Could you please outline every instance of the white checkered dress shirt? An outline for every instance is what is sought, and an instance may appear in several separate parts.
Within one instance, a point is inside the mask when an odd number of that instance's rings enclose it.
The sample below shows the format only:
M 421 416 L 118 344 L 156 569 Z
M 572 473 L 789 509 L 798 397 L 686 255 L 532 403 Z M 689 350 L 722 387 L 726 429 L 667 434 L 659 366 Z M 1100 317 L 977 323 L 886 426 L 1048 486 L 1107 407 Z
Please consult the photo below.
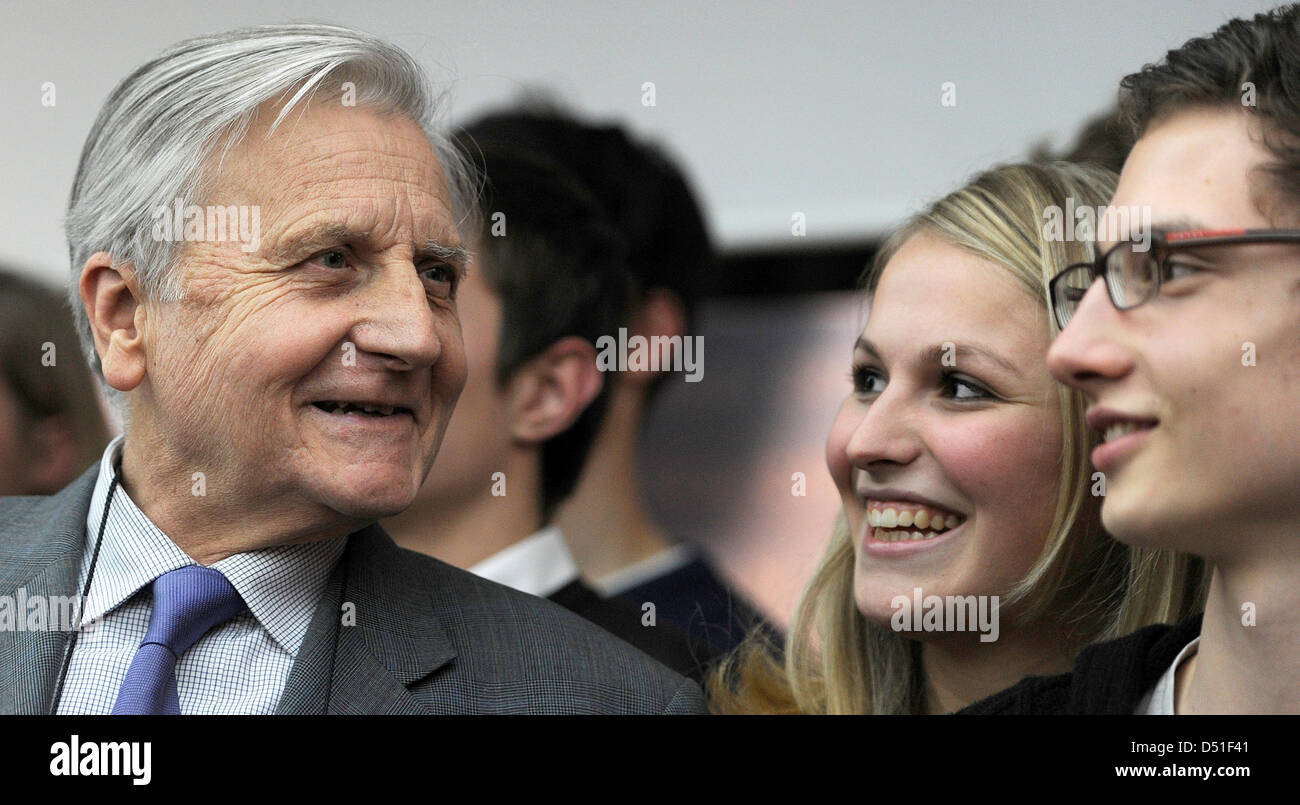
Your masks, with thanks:
M 270 714 L 274 711 L 325 584 L 346 543 L 346 536 L 332 540 L 284 546 L 232 555 L 210 566 L 224 574 L 244 600 L 250 610 L 209 631 L 179 658 L 175 670 L 182 714 Z M 92 583 L 80 623 L 84 630 L 76 642 L 58 708 L 60 714 L 110 714 L 132 659 L 146 633 L 152 609 L 152 581 L 164 573 L 196 563 L 141 512 L 119 483 L 113 498 Z M 77 591 L 83 590 L 122 438 L 118 436 L 105 450 L 87 518 L 87 539 Z

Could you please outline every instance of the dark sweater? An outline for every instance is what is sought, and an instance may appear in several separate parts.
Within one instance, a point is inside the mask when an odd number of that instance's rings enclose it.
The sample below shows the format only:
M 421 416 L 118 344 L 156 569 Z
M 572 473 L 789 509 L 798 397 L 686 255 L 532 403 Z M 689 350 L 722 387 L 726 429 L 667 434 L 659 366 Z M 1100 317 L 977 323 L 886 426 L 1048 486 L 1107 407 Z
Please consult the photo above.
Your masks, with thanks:
M 666 666 L 702 684 L 710 664 L 717 653 L 707 645 L 696 641 L 667 621 L 652 627 L 643 624 L 643 614 L 640 608 L 620 599 L 604 599 L 579 579 L 550 594 L 547 598 L 620 638 Z
M 1201 615 L 1196 615 L 1176 625 L 1159 624 L 1146 627 L 1122 638 L 1090 646 L 1079 653 L 1073 672 L 1049 677 L 1028 677 L 1014 686 L 964 708 L 959 714 L 1133 714 L 1143 696 L 1152 689 L 1184 647 L 1201 632 Z
M 762 628 L 774 637 L 778 635 L 753 606 L 720 580 L 704 560 L 697 558 L 684 565 L 620 593 L 615 597 L 634 604 L 639 610 L 643 602 L 655 602 L 658 616 L 684 630 L 696 644 L 705 644 L 713 654 L 722 655 L 734 649 L 752 629 Z

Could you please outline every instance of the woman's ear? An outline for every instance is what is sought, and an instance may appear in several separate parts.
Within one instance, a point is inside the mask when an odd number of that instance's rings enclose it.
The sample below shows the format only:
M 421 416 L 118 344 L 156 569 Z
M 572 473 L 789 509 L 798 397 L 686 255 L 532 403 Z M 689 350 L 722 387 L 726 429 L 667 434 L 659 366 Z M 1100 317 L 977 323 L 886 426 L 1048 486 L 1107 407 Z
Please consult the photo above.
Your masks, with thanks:
M 139 290 L 133 265 L 128 263 L 114 266 L 111 254 L 98 251 L 87 260 L 80 278 L 79 291 L 89 319 L 91 330 L 107 384 L 123 393 L 132 390 L 143 381 L 147 365 L 143 337 L 146 313 Z
M 557 341 L 514 373 L 507 386 L 512 436 L 515 440 L 530 444 L 540 444 L 567 430 L 601 391 L 604 379 L 596 366 L 596 350 L 590 342 L 576 336 L 568 336 Z

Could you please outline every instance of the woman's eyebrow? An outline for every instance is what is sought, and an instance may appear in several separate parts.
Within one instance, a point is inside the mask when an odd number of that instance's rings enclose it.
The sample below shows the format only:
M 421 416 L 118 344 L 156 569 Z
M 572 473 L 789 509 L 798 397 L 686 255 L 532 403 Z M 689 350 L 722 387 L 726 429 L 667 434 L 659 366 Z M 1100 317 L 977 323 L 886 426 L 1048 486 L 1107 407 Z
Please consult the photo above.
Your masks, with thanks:
M 922 362 L 933 363 L 938 363 L 955 366 L 955 362 L 965 358 L 975 358 L 990 362 L 1019 377 L 1022 373 L 1018 367 L 992 350 L 977 344 L 965 343 L 944 342 L 930 347 L 922 351 L 920 357 Z
M 917 357 L 921 364 L 939 363 L 945 365 L 955 365 L 955 361 L 965 358 L 975 358 L 990 362 L 1005 369 L 1018 377 L 1023 375 L 1019 368 L 989 348 L 977 344 L 945 342 L 921 350 Z M 855 344 L 855 351 L 862 350 L 883 364 L 884 360 L 876 346 L 867 337 L 859 337 Z
M 867 353 L 878 361 L 883 363 L 883 359 L 878 351 L 869 339 L 859 336 L 855 343 L 854 352 L 863 351 Z

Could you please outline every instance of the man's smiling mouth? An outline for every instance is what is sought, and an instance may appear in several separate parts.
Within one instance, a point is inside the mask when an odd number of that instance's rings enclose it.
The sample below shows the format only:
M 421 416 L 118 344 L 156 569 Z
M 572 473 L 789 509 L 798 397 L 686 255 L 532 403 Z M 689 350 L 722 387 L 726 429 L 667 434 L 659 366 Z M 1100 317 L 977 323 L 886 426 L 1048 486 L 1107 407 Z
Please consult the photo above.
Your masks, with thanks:
M 382 417 L 405 414 L 413 417 L 413 412 L 407 408 L 399 406 L 372 404 L 330 400 L 314 402 L 312 405 L 326 413 L 338 415 L 357 414 L 375 417 Z

